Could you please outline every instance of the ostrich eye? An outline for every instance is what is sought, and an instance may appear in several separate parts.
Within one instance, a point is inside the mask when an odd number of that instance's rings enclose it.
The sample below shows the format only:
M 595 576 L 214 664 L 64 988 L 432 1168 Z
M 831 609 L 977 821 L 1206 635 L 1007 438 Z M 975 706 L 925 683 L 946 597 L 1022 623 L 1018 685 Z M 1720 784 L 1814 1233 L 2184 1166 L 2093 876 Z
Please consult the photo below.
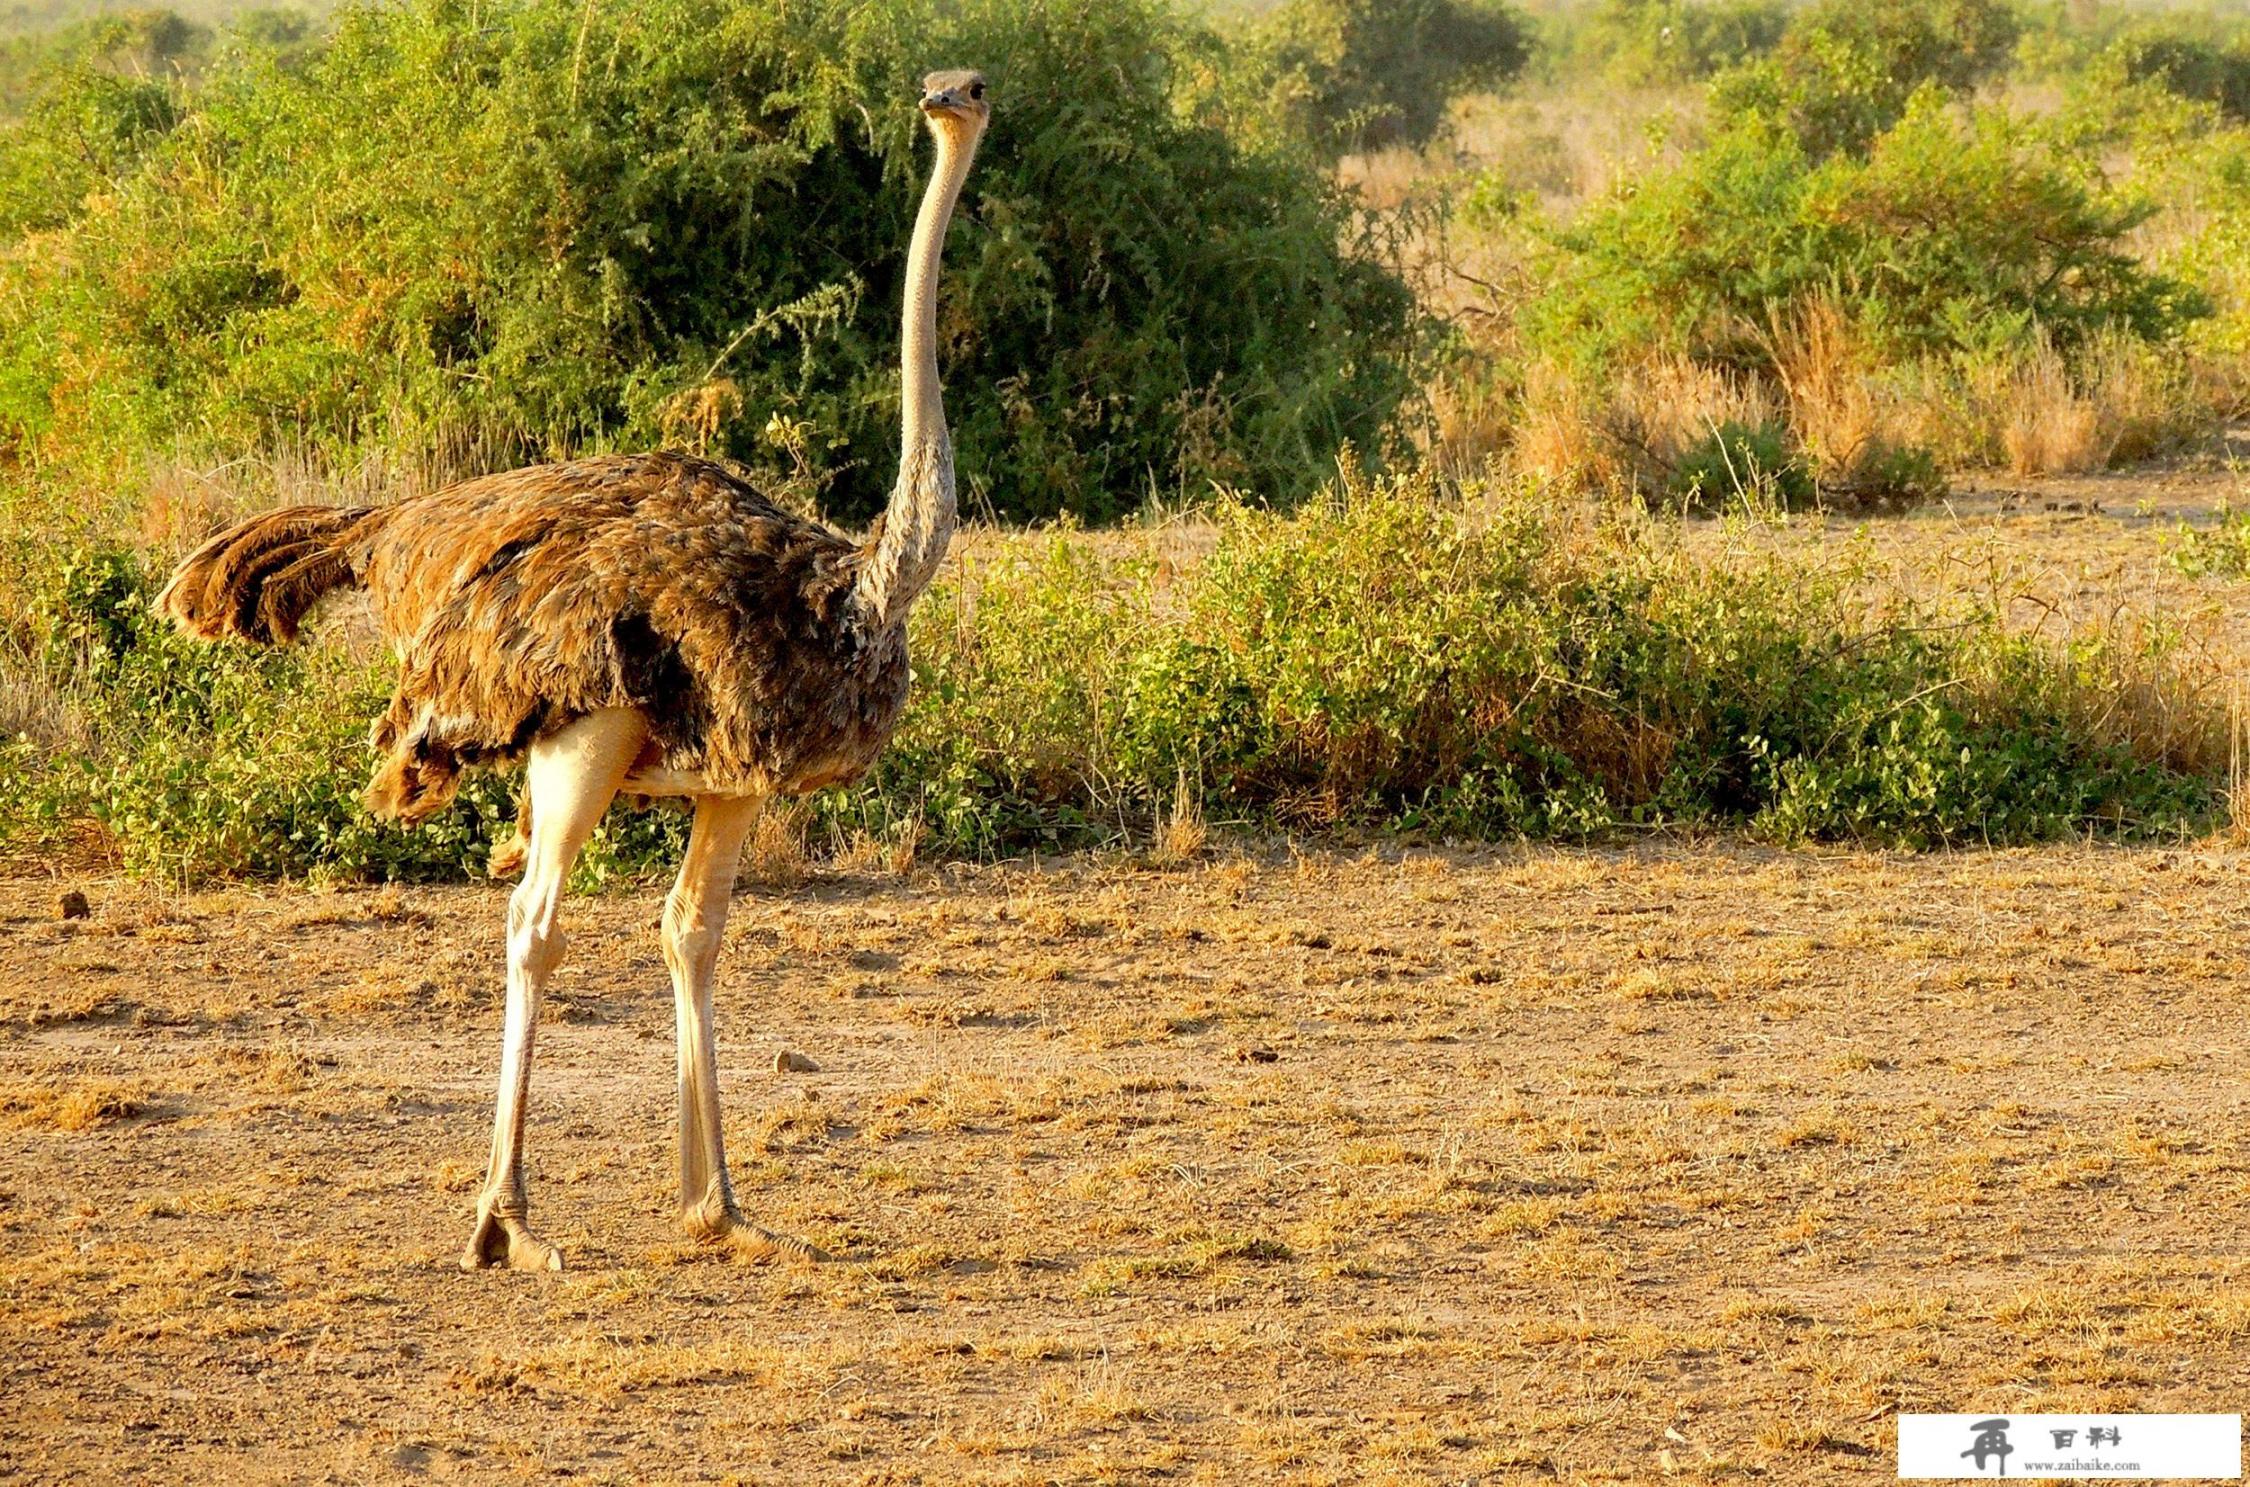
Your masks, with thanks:
M 972 85 L 969 91 L 972 99 L 982 100 L 985 93 L 985 85 L 980 82 Z

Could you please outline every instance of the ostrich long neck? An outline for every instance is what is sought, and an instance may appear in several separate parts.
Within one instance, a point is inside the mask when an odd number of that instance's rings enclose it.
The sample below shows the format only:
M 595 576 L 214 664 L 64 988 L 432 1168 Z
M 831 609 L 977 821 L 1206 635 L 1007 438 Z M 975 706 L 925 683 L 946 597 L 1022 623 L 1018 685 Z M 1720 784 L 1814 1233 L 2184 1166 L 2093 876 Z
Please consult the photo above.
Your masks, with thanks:
M 903 322 L 902 361 L 903 425 L 900 469 L 877 543 L 854 582 L 860 613 L 870 629 L 879 631 L 903 622 L 909 607 L 934 578 L 958 521 L 951 442 L 943 410 L 936 358 L 936 294 L 941 253 L 949 221 L 974 153 L 975 139 L 961 140 L 955 130 L 939 128 L 937 163 L 920 207 L 910 245 Z

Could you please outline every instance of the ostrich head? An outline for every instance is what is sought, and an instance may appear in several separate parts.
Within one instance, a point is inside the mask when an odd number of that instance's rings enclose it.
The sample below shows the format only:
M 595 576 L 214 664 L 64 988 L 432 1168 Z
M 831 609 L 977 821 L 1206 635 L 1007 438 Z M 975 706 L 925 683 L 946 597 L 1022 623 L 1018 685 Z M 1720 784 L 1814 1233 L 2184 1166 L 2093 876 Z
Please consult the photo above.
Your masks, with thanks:
M 973 70 L 948 70 L 930 73 L 923 81 L 920 106 L 933 132 L 944 142 L 955 145 L 973 144 L 982 133 L 990 113 L 984 76 Z

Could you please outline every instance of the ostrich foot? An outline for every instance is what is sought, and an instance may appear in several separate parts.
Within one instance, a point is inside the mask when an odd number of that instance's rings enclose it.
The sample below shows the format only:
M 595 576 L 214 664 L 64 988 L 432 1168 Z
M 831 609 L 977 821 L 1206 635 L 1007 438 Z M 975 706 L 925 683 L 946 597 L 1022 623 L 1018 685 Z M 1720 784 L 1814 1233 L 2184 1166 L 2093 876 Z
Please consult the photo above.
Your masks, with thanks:
M 800 1238 L 771 1231 L 750 1221 L 733 1205 L 716 1206 L 706 1203 L 683 1210 L 682 1223 L 690 1237 L 728 1247 L 736 1257 L 750 1262 L 782 1259 L 813 1263 L 823 1262 L 830 1258 L 824 1251 Z
M 461 1258 L 464 1271 L 499 1266 L 521 1270 L 560 1271 L 564 1265 L 562 1252 L 532 1234 L 522 1218 L 480 1209 L 477 1227 Z

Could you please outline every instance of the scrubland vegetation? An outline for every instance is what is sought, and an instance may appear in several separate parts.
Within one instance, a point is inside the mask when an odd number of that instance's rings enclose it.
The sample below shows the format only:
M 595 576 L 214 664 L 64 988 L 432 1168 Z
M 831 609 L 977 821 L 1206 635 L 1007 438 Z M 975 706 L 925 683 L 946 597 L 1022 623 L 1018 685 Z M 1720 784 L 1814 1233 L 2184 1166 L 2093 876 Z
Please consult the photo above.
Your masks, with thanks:
M 2249 137 L 2224 104 L 2226 79 L 2244 58 L 2166 20 L 2137 19 L 2107 43 L 1981 2 L 1890 7 L 1814 4 L 1788 13 L 1774 46 L 1723 66 L 1681 59 L 1685 75 L 1713 74 L 1708 86 L 1661 119 L 1648 167 L 1593 197 L 1549 204 L 1533 162 L 1505 157 L 1466 186 L 1458 251 L 1482 293 L 1450 395 L 1450 438 L 1467 453 L 1504 449 L 1527 468 L 1691 501 L 1711 499 L 1711 453 L 1739 441 L 1803 477 L 1791 490 L 1841 503 L 1915 501 L 1933 492 L 1947 471 L 1999 466 L 2020 475 L 2092 469 L 2178 449 L 2240 409 L 2244 336 L 2242 152 Z M 1631 76 L 1651 67 L 1625 21 L 1651 22 L 1664 7 L 1612 6 L 1597 13 L 1622 33 L 1608 53 Z
M 1908 845 L 2196 831 L 2219 819 L 2229 747 L 2222 687 L 2182 663 L 2160 625 L 2032 637 L 1991 593 L 1874 600 L 1849 554 L 1682 541 L 1682 518 L 1772 525 L 1805 508 L 1881 514 L 1932 500 L 1962 471 L 2071 472 L 2195 450 L 2240 412 L 2250 381 L 2250 25 L 2207 14 L 1935 0 L 1892 6 L 1617 0 L 1526 13 L 1484 0 L 1297 0 L 1248 10 L 920 0 L 775 9 L 686 0 L 632 7 L 515 0 L 496 5 L 72 18 L 26 10 L 0 45 L 0 843 L 108 854 L 140 870 L 439 877 L 477 869 L 511 813 L 508 780 L 487 779 L 419 834 L 379 827 L 355 803 L 387 664 L 341 606 L 312 645 L 275 655 L 185 645 L 145 613 L 164 564 L 219 519 L 276 499 L 377 499 L 528 459 L 660 443 L 737 461 L 791 502 L 849 524 L 877 509 L 896 457 L 896 298 L 918 163 L 910 85 L 931 60 L 971 58 L 995 76 L 1001 112 L 948 253 L 942 352 L 969 513 L 990 520 L 916 618 L 916 700 L 878 775 L 797 818 L 816 841 L 981 856 L 1234 825 L 1437 837 L 1594 836 L 1660 825 Z M 661 815 L 616 819 L 588 860 L 596 873 L 635 872 L 678 835 Z M 2227 536 L 2197 532 L 2171 549 L 2181 572 L 2228 574 Z
M 1770 838 L 1840 837 L 1909 845 L 2034 839 L 2098 829 L 2173 833 L 2209 812 L 2227 743 L 2220 721 L 2167 672 L 2165 653 L 2084 643 L 2061 652 L 2008 632 L 1995 612 L 1974 602 L 1870 611 L 1855 598 L 1850 566 L 1821 569 L 1770 552 L 1720 560 L 1687 551 L 1660 518 L 1570 516 L 1513 495 L 1464 511 L 1425 478 L 1368 484 L 1352 480 L 1290 515 L 1223 507 L 1210 553 L 1178 564 L 1142 544 L 1063 532 L 979 541 L 917 619 L 918 687 L 906 725 L 868 784 L 815 802 L 817 836 L 981 855 L 1132 839 L 1169 816 L 1305 829 L 1398 827 L 1451 837 L 1587 836 L 1630 825 L 1742 826 Z M 114 552 L 62 566 L 48 596 L 50 666 L 87 733 L 80 748 L 18 743 L 1 764 L 6 796 L 48 812 L 48 829 L 89 818 L 113 832 L 131 865 L 155 870 L 445 875 L 507 836 L 513 806 L 500 781 L 486 777 L 453 812 L 414 834 L 376 824 L 358 808 L 365 718 L 379 706 L 388 667 L 334 645 L 268 653 L 185 641 L 147 611 L 152 576 Z M 592 852 L 597 871 L 633 864 L 652 846 L 674 846 L 684 818 L 618 816 Z M 2124 713 L 2116 700 L 2149 689 L 2176 694 Z

